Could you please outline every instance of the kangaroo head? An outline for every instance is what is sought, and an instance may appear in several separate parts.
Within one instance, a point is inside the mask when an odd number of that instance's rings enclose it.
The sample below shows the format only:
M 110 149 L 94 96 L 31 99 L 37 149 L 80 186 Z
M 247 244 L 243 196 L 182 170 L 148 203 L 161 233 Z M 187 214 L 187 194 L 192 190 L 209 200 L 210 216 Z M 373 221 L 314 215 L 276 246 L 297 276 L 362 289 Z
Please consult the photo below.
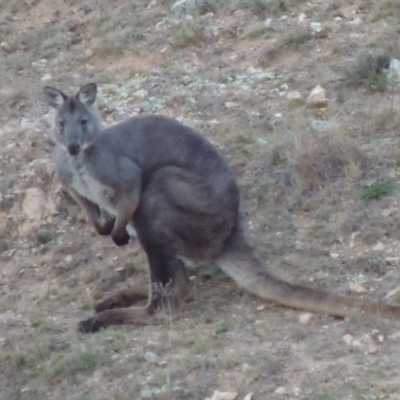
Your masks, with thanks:
M 56 132 L 57 140 L 66 147 L 70 155 L 75 156 L 92 143 L 100 131 L 99 121 L 92 107 L 96 97 L 97 91 L 97 86 L 93 82 L 82 87 L 75 96 L 67 96 L 61 91 L 53 87 L 45 86 L 43 90 L 46 101 L 49 105 L 57 110 L 56 119 Z

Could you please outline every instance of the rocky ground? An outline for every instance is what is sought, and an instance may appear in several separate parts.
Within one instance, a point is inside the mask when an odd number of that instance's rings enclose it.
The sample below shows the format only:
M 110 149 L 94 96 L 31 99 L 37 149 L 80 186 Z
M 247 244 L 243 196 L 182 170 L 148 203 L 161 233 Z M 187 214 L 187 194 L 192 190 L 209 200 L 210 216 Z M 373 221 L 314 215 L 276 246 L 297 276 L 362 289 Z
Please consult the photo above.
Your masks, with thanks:
M 296 311 L 266 303 L 243 292 L 212 265 L 195 265 L 191 271 L 193 298 L 180 312 L 154 326 L 109 328 L 91 336 L 77 333 L 77 322 L 90 316 L 95 303 L 115 290 L 146 279 L 145 256 L 137 243 L 117 249 L 109 238 L 97 236 L 78 207 L 65 198 L 54 175 L 51 154 L 54 146 L 53 117 L 42 96 L 42 85 L 52 85 L 72 94 L 80 85 L 93 81 L 101 88 L 97 104 L 106 125 L 141 111 L 170 115 L 199 130 L 225 153 L 236 173 L 246 201 L 253 239 L 262 255 L 276 273 L 292 281 L 360 298 L 378 299 L 394 304 L 400 302 L 399 121 L 398 75 L 400 6 L 396 0 L 341 1 L 249 0 L 194 0 L 90 1 L 11 0 L 0 6 L 0 399 L 121 400 L 146 398 L 161 399 L 225 400 L 292 399 L 323 400 L 350 399 L 399 399 L 400 325 L 395 321 L 355 316 L 343 320 Z

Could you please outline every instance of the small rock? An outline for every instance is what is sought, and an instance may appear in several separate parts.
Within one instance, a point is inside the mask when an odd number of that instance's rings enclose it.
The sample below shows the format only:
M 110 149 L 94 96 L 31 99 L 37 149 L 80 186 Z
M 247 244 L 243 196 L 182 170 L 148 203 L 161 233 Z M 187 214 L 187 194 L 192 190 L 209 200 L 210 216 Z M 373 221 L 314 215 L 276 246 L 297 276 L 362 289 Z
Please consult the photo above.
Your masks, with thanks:
M 332 259 L 337 259 L 339 257 L 339 253 L 336 252 L 336 251 L 332 251 L 331 250 L 330 255 Z
M 224 104 L 227 109 L 230 109 L 235 108 L 239 105 L 237 103 L 233 102 L 225 102 Z
M 48 83 L 53 80 L 53 78 L 51 74 L 49 73 L 45 74 L 41 79 L 42 83 Z
M 56 210 L 55 205 L 51 198 L 46 198 L 45 193 L 41 189 L 33 187 L 26 190 L 24 199 L 22 203 L 22 209 L 23 213 L 27 216 L 28 222 L 20 226 L 18 230 L 20 235 L 23 235 L 29 233 L 34 229 L 40 226 L 43 221 L 43 218 L 54 214 Z
M 357 237 L 361 234 L 358 232 L 353 232 L 350 237 L 349 248 L 351 249 L 355 247 L 357 245 L 356 241 Z
M 253 397 L 253 393 L 250 393 L 246 395 L 243 400 L 252 400 Z
M 256 140 L 257 144 L 258 144 L 263 146 L 268 144 L 268 141 L 263 138 L 257 137 Z
M 357 26 L 361 24 L 362 24 L 362 19 L 360 17 L 356 17 L 354 20 L 350 21 L 350 24 Z
M 342 338 L 343 338 L 344 342 L 349 345 L 353 345 L 354 339 L 354 337 L 353 336 L 349 334 L 344 334 Z
M 284 94 L 282 95 L 286 94 L 287 90 L 289 89 L 289 85 L 287 83 L 283 83 L 285 84 L 280 85 L 279 91 L 280 89 L 280 94 Z
M 367 292 L 367 289 L 361 285 L 355 282 L 349 282 L 349 289 L 354 292 L 358 293 L 362 293 Z
M 309 323 L 313 317 L 313 314 L 309 313 L 303 313 L 299 315 L 299 321 L 300 323 L 305 325 Z
M 300 388 L 296 387 L 292 390 L 293 393 L 296 397 L 300 395 L 301 391 Z
M 399 265 L 400 263 L 400 257 L 386 257 L 385 260 L 389 265 Z
M 277 394 L 285 394 L 287 392 L 286 389 L 287 388 L 281 387 L 280 387 L 276 389 L 275 392 Z
M 287 92 L 286 96 L 287 100 L 288 100 L 292 103 L 297 104 L 302 104 L 302 98 L 300 92 L 299 92 L 295 90 Z
M 267 307 L 264 305 L 259 305 L 261 306 L 257 306 L 256 309 L 258 311 L 262 311 Z
M 298 22 L 300 22 L 300 23 L 305 21 L 307 18 L 306 14 L 302 13 L 298 16 Z
M 132 96 L 138 98 L 143 98 L 147 96 L 148 96 L 148 91 L 146 89 L 143 89 L 139 90 L 133 93 Z
M 360 342 L 361 347 L 365 348 L 365 350 L 369 353 L 376 353 L 378 349 L 377 346 L 377 342 L 382 343 L 383 341 L 383 337 L 382 335 L 371 333 L 373 334 L 366 334 L 360 338 L 359 342 Z M 382 341 L 379 341 L 379 336 L 382 336 Z
M 237 398 L 238 394 L 237 392 L 223 392 L 215 391 L 212 397 L 205 400 L 234 400 Z
M 318 84 L 311 92 L 307 99 L 307 103 L 310 107 L 317 108 L 322 108 L 327 107 L 328 103 L 328 101 L 326 97 L 325 90 L 319 85 Z
M 4 212 L 0 211 L 0 228 L 4 229 L 5 227 L 6 229 L 8 219 L 6 214 Z
M 316 131 L 318 132 L 322 132 L 326 130 L 329 127 L 330 123 L 326 121 L 320 120 L 312 120 L 311 123 L 311 128 Z
M 149 351 L 144 354 L 144 359 L 149 362 L 153 363 L 157 363 L 159 358 L 157 354 L 154 353 Z
M 360 273 L 359 273 L 354 276 L 353 277 L 353 281 L 360 283 L 364 283 L 368 281 L 367 277 L 364 274 Z
M 88 49 L 85 51 L 85 55 L 87 59 L 90 59 L 94 54 L 94 53 L 93 49 Z
M 381 215 L 385 218 L 389 217 L 397 213 L 397 208 L 389 208 L 391 209 L 386 209 L 382 211 Z
M 36 124 L 36 122 L 31 122 L 28 118 L 22 117 L 20 121 L 20 127 L 24 129 L 32 129 Z
M 373 248 L 374 251 L 383 251 L 385 249 L 385 245 L 381 242 L 378 242 Z
M 389 292 L 386 296 L 386 298 L 395 297 L 397 297 L 399 295 L 400 291 L 400 287 L 398 287 L 390 291 Z
M 153 398 L 153 397 L 162 393 L 162 390 L 158 388 L 146 388 L 141 391 L 141 397 L 144 398 Z
M 393 84 L 398 84 L 400 81 L 400 60 L 396 59 L 391 59 L 388 69 L 383 69 L 383 70 L 386 75 L 388 80 Z
M 172 5 L 170 10 L 171 12 L 171 16 L 174 18 L 178 18 L 183 19 L 188 17 L 195 13 L 197 9 L 198 9 L 203 5 L 204 1 L 205 0 L 178 0 Z
M 11 53 L 12 52 L 12 48 L 8 42 L 3 41 L 3 42 L 0 43 L 0 48 L 4 51 L 8 53 Z
M 71 255 L 67 255 L 64 260 L 66 260 L 64 261 L 68 264 L 71 264 L 73 260 L 73 256 Z
M 379 335 L 379 331 L 378 333 L 373 335 L 369 334 L 366 334 L 359 339 L 355 339 L 352 335 L 348 334 L 344 335 L 343 338 L 344 342 L 349 345 L 366 351 L 369 353 L 374 353 L 377 351 L 377 347 L 376 342 L 380 342 L 381 343 L 384 340 L 383 335 Z M 382 336 L 382 341 L 381 342 L 379 341 L 379 336 Z M 377 339 L 375 341 L 374 335 Z
M 243 9 L 239 9 L 235 11 L 234 10 L 233 15 L 235 15 L 235 16 L 240 18 L 245 16 L 246 14 L 246 13 Z
M 384 335 L 378 331 L 380 330 L 374 329 L 369 336 L 376 342 L 381 343 L 383 343 L 385 339 L 385 335 Z
M 318 33 L 322 31 L 322 24 L 319 22 L 311 22 L 310 24 L 310 28 L 313 32 L 314 33 Z
M 255 368 L 253 367 L 248 364 L 244 363 L 242 366 L 242 371 L 245 372 L 251 371 Z M 1 338 L 0 340 L 0 345 L 1 343 Z
M 273 22 L 271 18 L 269 18 L 264 21 L 264 25 L 266 28 L 270 28 L 272 26 L 272 22 Z

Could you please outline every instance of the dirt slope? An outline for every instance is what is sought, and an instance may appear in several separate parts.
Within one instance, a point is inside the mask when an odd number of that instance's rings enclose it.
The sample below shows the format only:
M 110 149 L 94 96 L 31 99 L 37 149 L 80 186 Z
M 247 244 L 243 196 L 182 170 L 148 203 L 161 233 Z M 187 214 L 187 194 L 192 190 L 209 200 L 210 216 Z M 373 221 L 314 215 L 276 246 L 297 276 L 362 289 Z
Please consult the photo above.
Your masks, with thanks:
M 400 302 L 399 147 L 398 87 L 385 81 L 381 68 L 387 57 L 398 57 L 400 7 L 395 0 L 343 1 L 246 0 L 193 2 L 195 10 L 171 8 L 174 1 L 86 1 L 10 0 L 0 6 L 0 399 L 121 400 L 147 398 L 204 400 L 217 391 L 238 392 L 238 400 L 253 392 L 253 399 L 305 399 L 310 400 L 369 399 L 399 399 L 400 323 L 354 317 L 344 320 L 306 314 L 265 303 L 242 292 L 214 266 L 198 265 L 192 268 L 193 298 L 173 319 L 161 320 L 159 326 L 111 328 L 89 336 L 77 334 L 77 322 L 91 315 L 94 303 L 133 281 L 146 282 L 145 256 L 137 244 L 117 249 L 109 238 L 97 237 L 81 211 L 61 194 L 52 166 L 53 115 L 43 101 L 42 86 L 49 83 L 70 93 L 91 80 L 100 86 L 98 105 L 106 125 L 140 111 L 172 115 L 199 130 L 225 152 L 236 172 L 246 200 L 254 240 L 263 256 L 283 278 L 357 297 L 379 299 L 394 303 Z M 306 103 L 309 93 L 320 84 L 327 95 L 320 109 Z

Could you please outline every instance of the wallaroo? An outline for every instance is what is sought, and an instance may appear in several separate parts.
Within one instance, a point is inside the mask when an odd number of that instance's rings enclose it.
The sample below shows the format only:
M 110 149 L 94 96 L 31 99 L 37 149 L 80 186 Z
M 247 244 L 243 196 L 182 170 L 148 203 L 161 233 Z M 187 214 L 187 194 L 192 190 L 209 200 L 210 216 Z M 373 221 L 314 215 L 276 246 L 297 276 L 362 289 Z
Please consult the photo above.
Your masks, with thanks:
M 222 155 L 211 143 L 197 132 L 173 119 L 162 116 L 140 114 L 103 129 L 93 107 L 97 91 L 97 84 L 91 83 L 82 87 L 76 95 L 68 96 L 59 90 L 48 86 L 43 89 L 48 105 L 56 109 L 56 133 L 58 144 L 55 153 L 56 172 L 65 190 L 85 210 L 99 235 L 110 235 L 117 246 L 124 246 L 130 241 L 129 228 L 133 226 L 140 243 L 147 255 L 151 282 L 149 290 L 133 286 L 117 293 L 95 306 L 95 316 L 79 323 L 79 329 L 84 332 L 93 332 L 108 325 L 128 323 L 150 323 L 166 294 L 179 301 L 186 295 L 188 279 L 182 258 L 215 261 L 220 268 L 246 290 L 262 298 L 288 307 L 344 317 L 355 312 L 378 315 L 387 318 L 400 318 L 400 307 L 340 296 L 290 283 L 275 276 L 257 254 L 247 239 L 247 221 L 235 176 Z M 146 306 L 132 306 L 142 299 L 148 299 Z M 106 219 L 102 210 L 113 217 Z

